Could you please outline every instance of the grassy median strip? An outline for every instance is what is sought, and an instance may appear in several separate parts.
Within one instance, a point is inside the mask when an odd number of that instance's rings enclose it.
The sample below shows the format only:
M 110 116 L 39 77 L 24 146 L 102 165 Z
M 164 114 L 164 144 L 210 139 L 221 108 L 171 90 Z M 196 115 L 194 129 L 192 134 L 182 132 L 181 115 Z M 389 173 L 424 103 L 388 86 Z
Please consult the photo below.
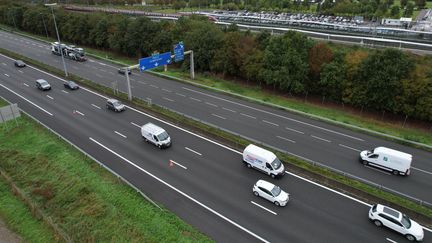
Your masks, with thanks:
M 408 211 L 414 212 L 420 215 L 419 218 L 432 218 L 432 209 L 418 204 L 412 201 L 378 189 L 355 180 L 350 179 L 336 173 L 320 167 L 314 166 L 309 163 L 288 155 L 277 152 L 278 156 L 290 166 L 294 169 L 298 169 L 297 172 L 302 173 L 306 171 L 314 174 L 316 178 L 320 178 L 320 183 L 335 185 L 330 182 L 337 182 L 339 187 L 344 186 L 344 191 L 349 192 L 355 196 L 358 191 L 368 195 L 371 202 L 379 201 L 404 208 Z M 189 118 L 159 106 L 153 104 L 149 106 L 145 101 L 135 98 L 130 102 L 127 101 L 127 95 L 123 93 L 115 95 L 112 90 L 108 88 L 87 80 L 71 75 L 69 78 L 85 85 L 99 92 L 112 96 L 116 96 L 126 102 L 145 111 L 161 117 L 174 123 L 187 128 L 196 132 L 228 144 L 237 149 L 241 150 L 251 142 L 238 136 L 211 126 Z M 0 53 L 19 59 L 20 58 L 31 64 L 49 72 L 51 72 L 59 76 L 63 75 L 62 71 L 28 58 L 21 56 L 17 54 L 0 48 Z M 432 222 L 426 222 L 428 225 Z
M 0 123 L 0 167 L 28 197 L 36 207 L 46 215 L 75 242 L 211 242 L 208 238 L 170 212 L 160 209 L 143 199 L 141 195 L 115 177 L 106 170 L 65 142 L 26 116 L 18 119 L 19 125 L 15 127 L 11 124 L 5 129 Z M 0 198 L 0 212 L 6 211 L 8 221 L 19 221 L 21 216 L 26 219 L 18 222 L 14 228 L 31 242 L 49 242 L 53 239 L 46 232 L 44 237 L 34 236 L 35 229 L 21 229 L 29 225 L 35 228 L 44 227 L 33 222 L 25 223 L 31 220 L 27 212 L 23 217 L 21 214 L 11 215 L 8 200 L 3 200 L 3 194 Z M 0 182 L 0 190 L 4 190 L 4 185 Z

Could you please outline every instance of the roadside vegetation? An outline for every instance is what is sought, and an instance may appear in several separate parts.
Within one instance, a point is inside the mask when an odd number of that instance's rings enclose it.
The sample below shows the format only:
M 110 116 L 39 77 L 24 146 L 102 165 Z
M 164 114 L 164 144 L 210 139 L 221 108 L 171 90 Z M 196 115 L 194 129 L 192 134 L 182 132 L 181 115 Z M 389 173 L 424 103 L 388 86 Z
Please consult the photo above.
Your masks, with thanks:
M 18 126 L 13 122 L 6 127 L 0 123 L 0 167 L 20 190 L 26 199 L 26 206 L 42 212 L 60 231 L 50 232 L 49 228 L 40 221 L 33 219 L 31 214 L 21 203 L 17 203 L 3 177 L 0 177 L 0 191 L 5 193 L 0 194 L 0 214 L 5 219 L 9 226 L 29 242 L 44 242 L 63 241 L 68 238 L 74 242 L 210 242 L 211 240 L 184 222 L 172 213 L 158 208 L 148 202 L 134 190 L 71 146 L 29 118 L 24 115 L 18 119 Z M 57 232 L 64 232 L 65 237 Z
M 381 50 L 342 46 L 329 43 L 316 42 L 297 32 L 290 32 L 284 35 L 273 36 L 265 32 L 257 34 L 239 31 L 234 25 L 224 30 L 200 17 L 182 18 L 177 23 L 167 22 L 153 22 L 143 16 L 132 19 L 121 15 L 87 14 L 65 12 L 60 9 L 56 13 L 62 39 L 67 42 L 85 46 L 88 53 L 93 50 L 103 57 L 113 57 L 117 60 L 124 59 L 135 59 L 151 55 L 156 49 L 160 52 L 170 51 L 174 43 L 184 40 L 186 50 L 190 49 L 194 50 L 195 66 L 199 74 L 198 82 L 204 80 L 212 86 L 218 86 L 238 94 L 249 95 L 256 99 L 323 116 L 328 119 L 386 133 L 413 141 L 432 145 L 432 78 L 431 74 L 432 56 L 419 56 L 392 49 Z M 48 8 L 33 6 L 12 4 L 0 6 L 0 22 L 14 28 L 42 36 L 55 37 L 55 28 Z M 186 60 L 181 64 L 176 64 L 172 70 L 181 70 L 174 75 L 185 77 L 190 63 Z

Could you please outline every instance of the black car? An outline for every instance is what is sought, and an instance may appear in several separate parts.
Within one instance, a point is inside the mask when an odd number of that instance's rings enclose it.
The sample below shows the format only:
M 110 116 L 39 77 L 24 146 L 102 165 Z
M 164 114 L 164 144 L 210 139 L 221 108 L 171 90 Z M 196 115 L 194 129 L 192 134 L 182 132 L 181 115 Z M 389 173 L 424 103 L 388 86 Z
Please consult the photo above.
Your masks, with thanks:
M 64 87 L 71 90 L 75 90 L 79 89 L 79 87 L 76 83 L 72 81 L 67 81 L 69 82 L 64 83 Z
M 21 60 L 15 60 L 14 65 L 17 67 L 26 67 L 26 64 Z
M 118 73 L 121 74 L 123 74 L 123 76 L 126 72 L 127 69 L 128 75 L 131 75 L 131 70 L 128 68 L 120 68 L 119 70 L 118 68 Z

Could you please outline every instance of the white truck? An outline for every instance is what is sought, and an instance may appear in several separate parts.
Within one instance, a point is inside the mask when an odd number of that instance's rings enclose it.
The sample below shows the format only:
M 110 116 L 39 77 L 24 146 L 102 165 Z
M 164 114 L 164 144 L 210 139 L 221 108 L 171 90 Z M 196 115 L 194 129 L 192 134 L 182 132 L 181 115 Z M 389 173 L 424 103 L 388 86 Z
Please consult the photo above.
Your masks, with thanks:
M 412 161 L 412 155 L 407 153 L 402 152 L 388 148 L 382 147 L 378 147 L 372 150 L 367 150 L 360 152 L 360 156 L 359 160 L 365 165 L 370 165 L 386 170 L 391 171 L 395 175 L 410 175 L 410 169 Z
M 254 145 L 250 144 L 244 149 L 243 154 L 243 161 L 247 167 L 256 169 L 261 171 L 269 175 L 273 178 L 283 175 L 285 170 L 284 166 L 274 153 Z
M 166 148 L 170 146 L 171 146 L 171 139 L 167 132 L 162 128 L 152 123 L 147 123 L 141 127 L 141 134 L 144 140 L 151 143 L 160 148 Z

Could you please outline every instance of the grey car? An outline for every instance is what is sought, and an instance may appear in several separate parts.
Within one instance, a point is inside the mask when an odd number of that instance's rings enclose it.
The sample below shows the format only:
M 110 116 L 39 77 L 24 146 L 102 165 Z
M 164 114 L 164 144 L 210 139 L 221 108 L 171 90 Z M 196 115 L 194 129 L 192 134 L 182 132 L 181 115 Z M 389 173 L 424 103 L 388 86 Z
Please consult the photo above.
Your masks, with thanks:
M 43 91 L 47 90 L 51 90 L 51 86 L 50 85 L 46 80 L 42 79 L 38 79 L 37 81 L 36 79 L 36 87 L 41 90 Z
M 126 109 L 125 105 L 124 105 L 119 101 L 115 99 L 108 99 L 106 103 L 106 105 L 107 109 L 108 109 L 118 112 L 124 111 Z

